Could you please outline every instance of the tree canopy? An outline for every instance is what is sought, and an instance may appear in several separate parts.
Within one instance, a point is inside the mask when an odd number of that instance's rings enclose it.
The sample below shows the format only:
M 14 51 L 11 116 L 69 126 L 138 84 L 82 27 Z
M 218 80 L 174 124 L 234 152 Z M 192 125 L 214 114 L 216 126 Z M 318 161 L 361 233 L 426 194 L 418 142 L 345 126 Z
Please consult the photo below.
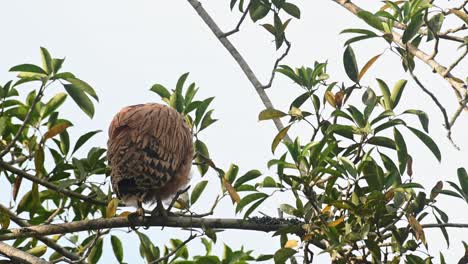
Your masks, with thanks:
M 0 89 L 0 176 L 12 185 L 3 195 L 11 197 L 9 204 L 0 203 L 0 249 L 1 263 L 134 263 L 136 259 L 127 256 L 130 247 L 138 248 L 141 258 L 148 263 L 313 263 L 319 254 L 326 254 L 331 263 L 444 263 L 453 245 L 448 229 L 457 228 L 466 233 L 467 223 L 452 222 L 439 200 L 443 197 L 468 203 L 468 175 L 465 167 L 455 167 L 446 174 L 457 175 L 457 181 L 439 179 L 429 190 L 421 184 L 421 175 L 413 171 L 413 163 L 444 162 L 444 154 L 429 128 L 429 122 L 434 118 L 421 109 L 400 103 L 407 97 L 407 89 L 419 89 L 421 100 L 432 101 L 444 123 L 436 128 L 444 133 L 455 150 L 462 138 L 453 138 L 452 133 L 459 118 L 468 109 L 467 78 L 456 74 L 456 68 L 465 69 L 468 49 L 466 1 L 451 2 L 423 0 L 384 1 L 377 6 L 362 7 L 346 0 L 327 1 L 350 12 L 356 19 L 365 22 L 363 28 L 343 28 L 340 34 L 347 37 L 343 50 L 336 53 L 348 78 L 336 79 L 327 61 L 311 60 L 305 65 L 287 65 L 285 61 L 289 53 L 301 39 L 290 39 L 288 34 L 292 24 L 301 22 L 301 3 L 281 0 L 226 0 L 232 12 L 226 15 L 238 17 L 238 23 L 230 30 L 221 30 L 216 21 L 198 0 L 187 0 L 203 26 L 207 27 L 240 67 L 260 98 L 264 111 L 250 113 L 264 124 L 272 120 L 277 130 L 271 141 L 268 172 L 234 163 L 224 168 L 210 152 L 210 140 L 204 133 L 221 122 L 236 122 L 217 115 L 212 103 L 216 98 L 200 96 L 202 89 L 188 72 L 172 78 L 174 83 L 163 83 L 158 80 L 149 89 L 157 99 L 180 112 L 192 130 L 194 139 L 193 180 L 188 188 L 179 191 L 167 204 L 174 216 L 162 217 L 146 216 L 131 218 L 131 213 L 116 197 L 109 185 L 109 167 L 104 146 L 90 146 L 89 140 L 108 128 L 105 123 L 100 130 L 89 131 L 74 139 L 68 130 L 81 124 L 63 116 L 65 100 L 74 101 L 76 110 L 93 119 L 100 89 L 94 87 L 91 80 L 82 80 L 79 73 L 64 70 L 74 61 L 55 56 L 54 51 L 42 46 L 36 63 L 21 63 L 9 69 L 17 75 L 16 79 L 2 82 Z M 233 36 L 242 37 L 242 29 L 245 23 L 254 24 L 269 33 L 271 38 L 251 41 L 273 41 L 278 54 L 268 78 L 263 84 L 248 64 L 256 58 L 245 58 L 232 41 Z M 218 234 L 227 229 L 234 229 L 242 236 L 245 231 L 270 232 L 271 251 L 259 253 L 250 248 L 230 247 L 230 240 L 219 241 Z M 402 79 L 385 79 L 370 70 L 383 54 L 393 54 L 401 63 Z M 291 86 L 281 93 L 293 94 L 294 98 L 286 108 L 275 108 L 268 92 L 275 89 L 275 79 L 287 79 Z M 172 228 L 185 230 L 186 238 L 173 237 L 163 246 L 157 246 L 144 229 L 164 226 L 163 233 Z M 352 47 L 366 43 L 370 39 L 378 39 L 387 44 L 384 50 L 375 49 L 375 56 L 363 59 Z M 429 232 L 441 232 L 449 249 L 445 252 L 434 252 L 425 236 Z M 223 200 L 229 200 L 236 219 L 215 213 Z M 454 113 L 440 101 L 438 95 L 446 91 L 453 94 Z M 420 75 L 422 70 L 443 81 L 445 86 L 435 88 Z M 128 244 L 120 235 L 122 230 L 134 233 L 139 238 L 139 245 Z M 466 253 L 455 257 L 459 263 L 468 263 L 468 245 L 464 242 Z M 259 209 L 266 204 L 278 209 L 278 214 L 266 213 Z M 209 204 L 210 210 L 201 212 L 193 209 L 199 203 Z M 193 251 L 189 244 L 202 243 L 205 252 Z M 116 259 L 102 259 L 104 250 L 111 250 Z M 208 191 L 207 185 L 214 182 L 219 186 L 215 192 Z M 448 54 L 450 61 L 438 62 L 442 52 Z M 212 249 L 224 242 L 223 255 Z M 432 160 L 421 160 L 421 153 L 431 153 Z M 285 202 L 276 205 L 273 198 L 278 196 Z M 412 144 L 411 138 L 418 139 L 419 145 Z

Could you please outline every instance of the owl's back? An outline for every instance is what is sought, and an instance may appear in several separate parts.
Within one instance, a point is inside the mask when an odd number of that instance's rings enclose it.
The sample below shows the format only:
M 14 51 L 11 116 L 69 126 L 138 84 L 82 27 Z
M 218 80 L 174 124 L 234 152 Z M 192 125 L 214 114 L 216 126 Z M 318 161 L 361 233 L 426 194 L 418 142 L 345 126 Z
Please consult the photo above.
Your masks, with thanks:
M 125 107 L 114 117 L 109 128 L 108 153 L 108 159 L 111 166 L 111 180 L 113 189 L 122 200 L 127 203 L 133 203 L 138 199 L 144 202 L 154 202 L 157 198 L 166 199 L 188 183 L 193 153 L 192 134 L 182 115 L 172 108 L 157 103 L 150 103 Z

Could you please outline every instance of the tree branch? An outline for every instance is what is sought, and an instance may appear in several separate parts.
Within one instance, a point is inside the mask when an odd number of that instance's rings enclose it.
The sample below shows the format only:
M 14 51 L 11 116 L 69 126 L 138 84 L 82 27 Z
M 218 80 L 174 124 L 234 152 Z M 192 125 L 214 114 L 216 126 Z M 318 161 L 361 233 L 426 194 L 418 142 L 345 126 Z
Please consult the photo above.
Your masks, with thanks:
M 248 13 L 248 11 L 252 3 L 252 0 L 248 5 L 246 9 L 241 17 L 241 18 L 235 28 L 232 30 L 222 34 L 220 37 L 225 38 L 233 34 L 238 32 L 240 29 L 240 27 L 245 19 Z
M 421 226 L 424 228 L 437 228 L 444 227 L 461 228 L 468 228 L 468 224 L 450 223 L 444 223 L 440 224 L 422 224 Z
M 33 182 L 41 185 L 57 192 L 65 195 L 71 197 L 77 198 L 81 200 L 95 204 L 100 205 L 107 206 L 106 202 L 94 199 L 86 195 L 81 194 L 58 186 L 45 180 L 41 179 L 22 170 L 10 165 L 4 161 L 0 160 L 0 167 L 10 172 L 27 179 Z
M 206 11 L 198 0 L 187 0 L 197 13 L 218 39 L 221 43 L 228 51 L 235 60 L 242 70 L 248 79 L 254 87 L 260 98 L 266 108 L 274 108 L 274 107 L 271 101 L 263 88 L 263 86 L 255 75 L 250 67 L 242 56 L 233 45 L 227 38 L 223 37 L 223 33 L 216 23 Z M 280 132 L 284 127 L 280 119 L 272 119 L 275 125 Z M 285 137 L 285 141 L 292 141 L 287 134 Z
M 3 242 L 0 242 L 0 254 L 6 256 L 15 261 L 20 263 L 31 264 L 50 264 L 50 263 L 44 260 L 27 253 L 21 250 L 15 248 Z
M 404 48 L 412 55 L 418 58 L 433 69 L 433 71 L 437 73 L 447 81 L 454 89 L 457 97 L 460 100 L 465 97 L 466 92 L 467 93 L 465 85 L 460 79 L 447 72 L 447 68 L 443 66 L 436 61 L 429 55 L 409 43 L 403 44 L 401 35 L 395 32 L 392 32 L 392 39 L 395 43 Z M 363 10 L 358 6 L 352 3 L 348 0 L 331 0 L 337 3 L 355 15 L 359 12 Z M 396 22 L 395 27 L 404 29 L 406 27 L 404 25 L 400 25 Z M 439 35 L 440 39 L 444 36 Z
M 63 256 L 72 260 L 79 260 L 80 256 L 77 255 L 71 252 L 70 252 L 59 245 L 53 240 L 49 238 L 45 237 L 38 237 L 38 241 L 39 240 L 49 247 L 53 249 L 58 253 Z M 17 215 L 8 208 L 1 204 L 0 205 L 0 209 L 6 212 L 9 216 L 11 220 L 21 227 L 30 227 L 31 225 L 17 216 Z

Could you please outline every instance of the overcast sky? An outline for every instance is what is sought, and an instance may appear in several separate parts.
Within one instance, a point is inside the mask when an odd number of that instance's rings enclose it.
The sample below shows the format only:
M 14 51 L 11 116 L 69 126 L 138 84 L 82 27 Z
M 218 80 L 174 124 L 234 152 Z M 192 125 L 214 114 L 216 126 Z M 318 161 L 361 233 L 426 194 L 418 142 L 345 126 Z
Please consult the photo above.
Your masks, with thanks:
M 256 168 L 267 173 L 266 162 L 271 159 L 270 144 L 277 131 L 271 122 L 257 122 L 258 112 L 264 108 L 253 88 L 234 61 L 186 1 L 143 0 L 139 1 L 107 0 L 95 1 L 27 0 L 21 1 L 0 1 L 0 31 L 2 38 L 0 53 L 0 82 L 4 83 L 15 76 L 7 71 L 11 66 L 22 63 L 40 63 L 39 47 L 44 46 L 56 57 L 66 57 L 64 70 L 72 72 L 95 88 L 100 98 L 95 117 L 91 120 L 68 99 L 63 113 L 76 125 L 69 130 L 75 138 L 87 131 L 99 129 L 104 130 L 88 146 L 105 146 L 107 139 L 107 127 L 113 115 L 124 106 L 147 102 L 158 102 L 160 97 L 148 91 L 152 84 L 160 83 L 173 88 L 177 79 L 183 72 L 190 72 L 189 81 L 194 81 L 201 87 L 198 95 L 202 98 L 214 96 L 215 117 L 221 119 L 202 136 L 219 167 L 227 168 L 232 161 L 240 166 L 240 173 Z M 328 61 L 331 79 L 349 83 L 342 66 L 343 43 L 347 36 L 338 35 L 341 30 L 352 27 L 367 27 L 344 9 L 328 0 L 302 2 L 302 20 L 293 20 L 288 29 L 288 37 L 293 43 L 293 48 L 284 62 L 292 66 L 312 66 L 314 61 Z M 414 177 L 430 190 L 438 180 L 456 180 L 456 168 L 468 165 L 467 114 L 462 114 L 454 129 L 453 136 L 462 151 L 455 150 L 446 138 L 440 114 L 432 103 L 414 83 L 409 82 L 399 110 L 412 108 L 425 110 L 429 115 L 431 136 L 437 140 L 443 156 L 441 165 L 425 147 L 412 136 L 407 144 L 414 159 Z M 271 35 L 262 28 L 247 21 L 240 32 L 230 38 L 263 83 L 269 78 L 276 53 Z M 220 236 L 216 249 L 221 252 L 223 241 L 237 250 L 242 245 L 258 254 L 271 254 L 278 248 L 279 242 L 268 234 L 253 232 L 229 231 Z M 379 77 L 391 83 L 410 76 L 404 73 L 396 56 L 387 51 L 366 75 L 364 82 L 376 88 L 375 78 Z M 434 256 L 440 250 L 445 252 L 448 263 L 452 263 L 463 254 L 461 239 L 468 236 L 467 230 L 448 230 L 452 240 L 450 252 L 439 230 L 434 229 L 426 232 Z M 426 66 L 418 63 L 417 72 L 425 84 L 434 91 L 450 113 L 454 112 L 456 105 L 455 97 L 449 86 Z M 278 77 L 268 92 L 276 108 L 286 110 L 290 103 L 302 91 L 283 76 Z M 225 32 L 237 23 L 239 12 L 229 13 L 229 1 L 209 0 L 202 3 Z M 446 209 L 451 222 L 468 222 L 465 202 L 440 197 L 440 207 Z M 371 57 L 385 50 L 387 46 L 382 39 L 354 45 L 360 67 Z M 175 234 L 182 240 L 189 234 L 173 229 L 152 228 L 148 233 L 155 244 L 162 245 Z M 136 234 L 122 234 L 125 245 L 125 261 L 137 264 L 138 246 Z M 233 208 L 227 198 L 215 215 L 219 217 L 234 217 Z M 282 197 L 274 197 L 259 210 L 273 214 Z M 444 46 L 448 52 L 442 53 L 440 59 L 445 65 L 456 56 L 455 46 Z M 210 182 L 210 192 L 220 192 L 217 177 L 211 171 L 206 177 Z M 466 59 L 454 72 L 456 76 L 465 78 L 467 66 Z M 207 209 L 214 196 L 207 193 L 200 198 L 207 202 L 199 210 Z M 115 259 L 111 250 L 104 252 L 105 263 L 112 263 Z M 194 242 L 188 248 L 202 254 L 200 243 Z M 192 186 L 201 178 L 194 169 Z M 7 191 L 0 195 L 0 202 L 8 202 Z M 48 91 L 46 97 L 62 90 L 58 87 Z M 317 263 L 324 263 L 328 256 L 317 256 Z M 356 2 L 362 6 L 370 4 L 363 0 Z M 5 179 L 0 179 L 1 186 L 7 185 Z M 297 135 L 301 135 L 301 131 L 291 131 Z M 374 8 L 380 5 L 375 1 Z

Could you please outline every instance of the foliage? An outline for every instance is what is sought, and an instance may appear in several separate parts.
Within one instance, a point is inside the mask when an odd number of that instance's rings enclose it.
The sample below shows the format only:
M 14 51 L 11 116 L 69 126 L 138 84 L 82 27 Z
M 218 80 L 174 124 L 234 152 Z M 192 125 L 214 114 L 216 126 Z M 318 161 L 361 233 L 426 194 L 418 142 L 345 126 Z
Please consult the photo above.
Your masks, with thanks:
M 386 50 L 378 53 L 360 68 L 356 54 L 351 45 L 372 38 L 381 38 L 389 44 L 388 49 L 399 55 L 404 70 L 413 73 L 416 64 L 411 49 L 418 48 L 422 41 L 438 43 L 445 17 L 452 14 L 466 23 L 466 14 L 456 8 L 444 13 L 429 0 L 385 1 L 379 12 L 359 11 L 356 15 L 371 27 L 345 29 L 341 33 L 358 34 L 345 42 L 343 64 L 348 80 L 334 80 L 327 70 L 327 62 L 316 62 L 309 66 L 294 67 L 278 64 L 286 56 L 291 44 L 286 37 L 287 28 L 293 19 L 301 19 L 301 10 L 296 4 L 282 0 L 230 0 L 230 7 L 244 14 L 238 26 L 248 14 L 253 23 L 271 21 L 260 25 L 274 36 L 276 50 L 287 47 L 285 53 L 276 62 L 272 77 L 291 79 L 294 87 L 288 92 L 298 94 L 287 109 L 267 108 L 259 113 L 258 120 L 281 120 L 287 123 L 271 141 L 272 158 L 266 164 L 274 174 L 265 175 L 257 169 L 245 170 L 236 164 L 221 169 L 210 154 L 208 144 L 199 136 L 216 122 L 211 104 L 215 97 L 197 98 L 198 86 L 188 82 L 189 72 L 180 76 L 172 90 L 156 83 L 149 89 L 164 102 L 181 113 L 192 130 L 194 138 L 194 162 L 202 179 L 187 192 L 179 193 L 172 202 L 177 213 L 184 216 L 201 217 L 212 215 L 220 200 L 229 197 L 234 212 L 240 216 L 238 230 L 246 223 L 251 223 L 260 206 L 280 192 L 290 198 L 277 206 L 287 219 L 271 219 L 289 224 L 272 234 L 280 237 L 280 246 L 259 256 L 242 247 L 236 250 L 225 244 L 222 257 L 212 253 L 219 230 L 205 225 L 200 229 L 190 229 L 190 237 L 184 241 L 174 238 L 165 245 L 157 247 L 144 232 L 134 231 L 140 242 L 139 251 L 142 258 L 149 263 L 248 263 L 265 261 L 298 263 L 299 257 L 309 264 L 316 253 L 327 253 L 334 263 L 434 263 L 434 257 L 426 237 L 428 219 L 433 216 L 449 247 L 451 241 L 447 231 L 450 218 L 438 204 L 438 199 L 443 195 L 468 201 L 468 175 L 464 167 L 457 170 L 458 181 L 437 182 L 431 190 L 425 190 L 413 172 L 413 162 L 422 162 L 416 155 L 416 146 L 407 143 L 410 135 L 415 136 L 436 161 L 441 162 L 443 155 L 429 133 L 429 116 L 420 109 L 402 109 L 401 101 L 409 84 L 407 80 L 390 81 L 379 78 L 367 83 L 363 77 Z M 73 140 L 67 131 L 73 127 L 72 121 L 61 116 L 63 104 L 69 96 L 83 113 L 92 118 L 95 112 L 94 103 L 100 100 L 91 85 L 69 72 L 61 71 L 65 59 L 53 58 L 46 48 L 40 48 L 42 65 L 22 64 L 12 67 L 10 71 L 18 73 L 17 79 L 0 86 L 0 140 L 1 174 L 11 183 L 14 208 L 0 207 L 0 234 L 12 234 L 11 223 L 31 226 L 60 222 L 69 223 L 88 219 L 126 217 L 130 212 L 118 212 L 120 204 L 110 189 L 105 147 L 92 147 L 85 151 L 83 146 L 101 130 L 90 131 Z M 113 229 L 103 230 L 96 228 L 85 234 L 66 233 L 54 236 L 53 242 L 90 263 L 100 262 L 105 245 L 110 245 L 119 264 L 125 261 L 125 243 Z M 12 246 L 33 255 L 58 261 L 64 258 L 63 254 L 49 251 L 50 245 L 42 244 L 41 236 L 16 238 Z M 192 210 L 193 204 L 207 201 L 209 195 L 215 197 L 210 213 L 197 213 Z M 198 237 L 204 246 L 206 254 L 193 256 L 187 244 Z M 214 195 L 205 191 L 209 181 L 219 181 L 220 191 Z M 49 94 L 52 86 L 62 87 L 59 93 Z M 300 131 L 308 136 L 295 135 L 290 131 Z M 310 250 L 311 244 L 319 248 L 317 252 Z M 26 223 L 19 222 L 18 215 L 26 219 Z M 401 38 L 394 32 L 401 28 Z M 464 83 L 461 79 L 454 77 L 455 82 Z M 210 178 L 209 170 L 218 178 Z M 443 77 L 450 78 L 448 70 Z M 461 46 L 466 48 L 466 38 Z M 440 253 L 440 263 L 445 257 Z

